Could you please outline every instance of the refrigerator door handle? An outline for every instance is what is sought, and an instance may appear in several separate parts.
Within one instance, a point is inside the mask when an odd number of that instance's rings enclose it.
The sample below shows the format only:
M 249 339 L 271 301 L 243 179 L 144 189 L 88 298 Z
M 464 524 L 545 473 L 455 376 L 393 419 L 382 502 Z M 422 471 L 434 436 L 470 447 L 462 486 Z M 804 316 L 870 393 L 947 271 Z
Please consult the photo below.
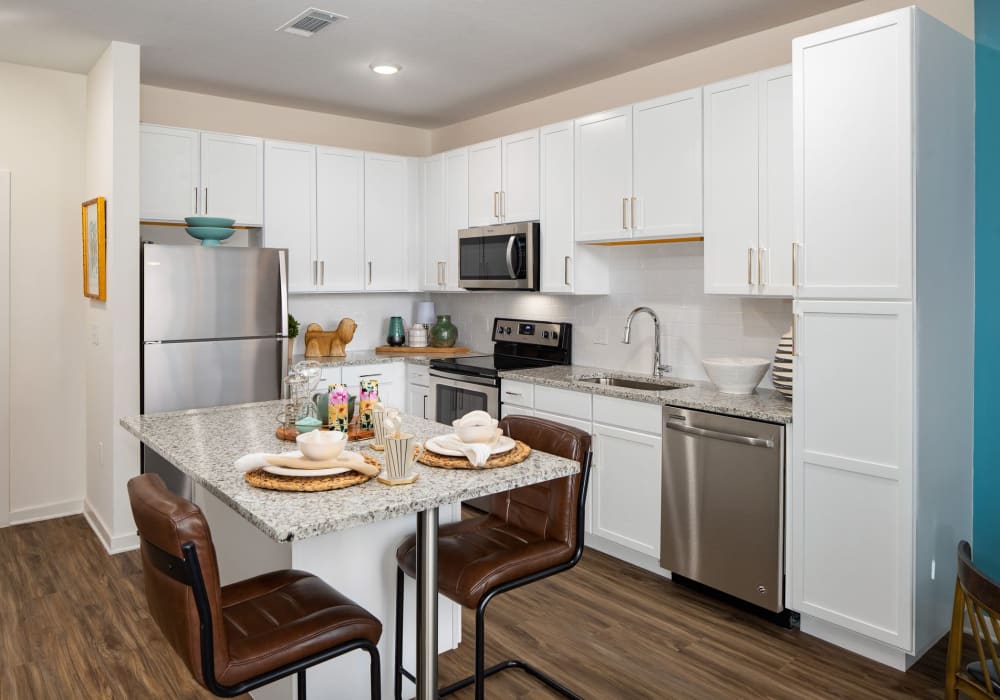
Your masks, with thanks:
M 280 336 L 288 336 L 288 298 L 287 261 L 287 250 L 281 249 L 278 252 L 279 278 L 280 314 Z

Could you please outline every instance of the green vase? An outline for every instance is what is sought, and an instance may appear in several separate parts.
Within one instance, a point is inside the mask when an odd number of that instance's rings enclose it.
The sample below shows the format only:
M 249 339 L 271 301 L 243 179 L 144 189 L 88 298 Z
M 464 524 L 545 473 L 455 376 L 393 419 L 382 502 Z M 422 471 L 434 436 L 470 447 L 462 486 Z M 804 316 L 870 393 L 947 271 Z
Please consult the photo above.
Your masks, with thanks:
M 430 330 L 430 345 L 434 347 L 453 347 L 457 341 L 458 333 L 457 327 L 451 322 L 450 315 L 443 314 L 437 316 L 437 321 Z
M 390 318 L 388 332 L 386 341 L 389 346 L 397 347 L 403 345 L 405 341 L 405 337 L 402 318 L 398 316 L 394 316 Z

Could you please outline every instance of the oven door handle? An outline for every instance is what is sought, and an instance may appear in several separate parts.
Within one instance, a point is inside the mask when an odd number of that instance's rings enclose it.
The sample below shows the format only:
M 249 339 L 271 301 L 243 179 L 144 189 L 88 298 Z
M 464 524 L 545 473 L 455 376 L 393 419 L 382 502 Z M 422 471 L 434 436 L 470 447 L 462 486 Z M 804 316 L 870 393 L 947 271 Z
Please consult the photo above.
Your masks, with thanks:
M 488 387 L 497 387 L 497 382 L 491 379 L 468 375 L 461 375 L 446 373 L 434 370 L 430 370 L 428 376 L 452 382 L 472 384 Z
M 509 238 L 506 249 L 506 264 L 510 279 L 517 279 L 517 275 L 514 269 L 513 260 L 513 248 L 515 244 L 517 236 L 512 234 Z

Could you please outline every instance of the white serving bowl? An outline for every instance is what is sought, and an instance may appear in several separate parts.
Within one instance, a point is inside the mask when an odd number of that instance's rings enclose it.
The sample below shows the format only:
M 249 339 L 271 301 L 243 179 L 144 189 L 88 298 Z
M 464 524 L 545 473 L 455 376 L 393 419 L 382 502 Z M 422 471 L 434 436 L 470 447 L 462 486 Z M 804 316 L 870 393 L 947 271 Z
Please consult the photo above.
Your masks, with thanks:
M 341 431 L 328 431 L 314 430 L 296 436 L 297 445 L 305 458 L 316 461 L 323 461 L 333 459 L 339 456 L 347 444 L 347 434 Z
M 489 423 L 474 425 L 462 425 L 462 419 L 458 419 L 453 422 L 453 427 L 460 440 L 465 443 L 489 443 L 493 441 L 496 436 L 498 421 L 492 418 Z
M 717 358 L 707 358 L 702 361 L 705 370 L 713 384 L 723 393 L 744 395 L 752 393 L 764 377 L 771 363 L 770 360 L 753 357 L 721 357 Z

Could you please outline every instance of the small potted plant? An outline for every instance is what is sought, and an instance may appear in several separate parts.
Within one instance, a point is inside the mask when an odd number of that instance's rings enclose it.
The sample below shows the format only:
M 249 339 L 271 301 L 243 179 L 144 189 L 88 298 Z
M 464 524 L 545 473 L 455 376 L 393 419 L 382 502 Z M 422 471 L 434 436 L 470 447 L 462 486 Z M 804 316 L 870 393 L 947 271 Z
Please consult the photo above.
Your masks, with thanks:
M 300 325 L 293 315 L 289 313 L 287 319 L 288 323 L 287 366 L 292 367 L 293 352 L 295 343 L 295 338 L 299 335 Z

